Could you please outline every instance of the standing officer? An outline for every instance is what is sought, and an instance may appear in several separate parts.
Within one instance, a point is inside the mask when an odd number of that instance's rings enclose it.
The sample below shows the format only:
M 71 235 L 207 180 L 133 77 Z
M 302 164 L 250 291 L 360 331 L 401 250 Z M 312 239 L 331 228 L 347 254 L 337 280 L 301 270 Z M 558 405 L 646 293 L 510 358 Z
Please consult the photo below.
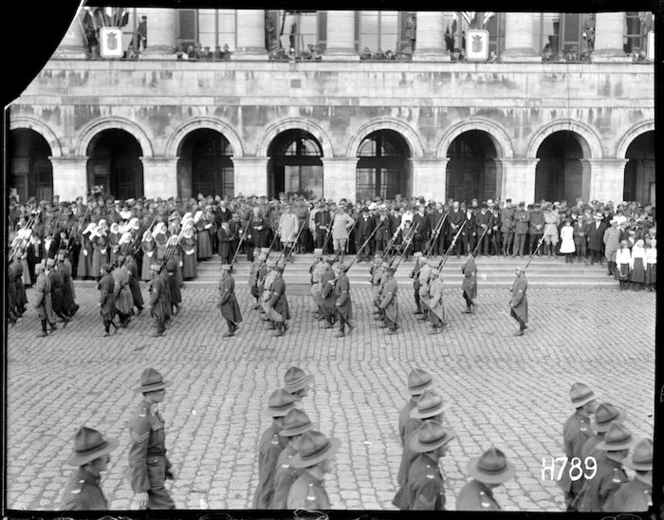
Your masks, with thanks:
M 567 419 L 563 427 L 563 442 L 566 456 L 570 462 L 573 457 L 581 458 L 583 446 L 591 436 L 590 421 L 590 416 L 596 412 L 597 402 L 595 394 L 585 383 L 573 383 L 569 393 L 572 405 L 576 410 L 574 414 Z M 568 471 L 564 471 L 558 485 L 565 491 L 565 501 L 568 511 L 574 511 L 570 506 L 583 487 L 584 479 L 572 481 Z
M 473 479 L 464 486 L 457 497 L 456 506 L 456 511 L 500 511 L 500 507 L 494 498 L 492 490 L 514 477 L 516 470 L 515 466 L 507 460 L 505 454 L 500 450 L 492 447 L 481 456 L 470 461 L 468 465 L 468 473 Z
M 139 386 L 133 389 L 135 393 L 142 393 L 143 399 L 129 423 L 129 431 L 131 439 L 131 444 L 129 452 L 129 474 L 133 491 L 140 509 L 175 509 L 175 505 L 165 486 L 165 479 L 174 480 L 170 462 L 166 455 L 164 421 L 158 409 L 158 404 L 164 401 L 165 389 L 171 385 L 172 381 L 164 381 L 162 376 L 155 368 L 148 368 L 142 373 Z
M 238 303 L 234 293 L 235 284 L 234 279 L 231 274 L 231 264 L 222 264 L 221 269 L 221 279 L 219 283 L 219 287 L 220 297 L 218 306 L 220 310 L 222 317 L 226 319 L 228 327 L 228 332 L 223 335 L 223 337 L 233 337 L 239 327 L 238 323 L 242 322 L 242 317 Z
M 466 262 L 461 269 L 464 276 L 462 284 L 462 292 L 466 305 L 466 310 L 462 313 L 470 314 L 474 314 L 475 308 L 477 305 L 473 299 L 477 297 L 477 268 L 475 262 L 475 256 L 473 252 L 469 252 Z
M 492 230 L 491 228 L 492 214 L 488 209 L 488 203 L 482 203 L 480 212 L 475 214 L 475 230 L 477 238 L 476 250 L 478 254 L 488 256 L 489 252 L 489 246 Z
M 100 485 L 100 473 L 107 470 L 110 459 L 109 454 L 118 447 L 118 439 L 111 438 L 105 439 L 101 433 L 96 430 L 83 426 L 76 434 L 74 441 L 74 448 L 67 461 L 68 465 L 78 467 L 77 471 L 71 475 L 70 480 L 64 494 L 63 509 L 71 511 L 94 510 L 109 510 L 108 504 Z
M 635 512 L 647 511 L 652 504 L 652 478 L 653 456 L 653 442 L 649 439 L 643 439 L 635 446 L 632 456 L 625 457 L 622 461 L 622 466 L 635 471 L 635 476 L 630 482 L 622 484 L 618 489 L 607 501 L 604 507 L 604 511 Z
M 398 283 L 394 276 L 397 268 L 390 264 L 386 269 L 387 277 L 385 284 L 382 291 L 381 298 L 380 308 L 383 312 L 385 323 L 380 328 L 387 327 L 389 335 L 396 334 L 399 328 L 398 301 Z
M 350 323 L 353 317 L 352 308 L 352 302 L 350 294 L 350 286 L 348 277 L 346 273 L 349 266 L 340 262 L 336 266 L 336 280 L 333 287 L 334 291 L 336 312 L 339 322 L 339 331 L 335 337 L 345 337 L 345 326 L 348 325 L 348 334 L 350 334 L 355 327 Z
M 530 239 L 529 254 L 534 254 L 538 244 L 544 233 L 544 222 L 545 224 L 544 214 L 541 210 L 541 203 L 535 203 L 533 211 L 530 214 L 529 229 Z M 543 256 L 543 250 L 540 248 L 539 256 Z
M 526 293 L 528 284 L 525 274 L 525 269 L 522 265 L 515 268 L 516 278 L 511 289 L 512 295 L 510 303 L 510 316 L 514 318 L 519 324 L 519 330 L 513 334 L 516 336 L 523 336 L 524 331 L 527 327 L 528 319 L 528 303 Z
M 526 237 L 529 228 L 530 214 L 525 208 L 525 202 L 522 201 L 514 214 L 515 229 L 513 249 L 512 250 L 512 257 L 517 256 L 523 256 L 525 247 Z

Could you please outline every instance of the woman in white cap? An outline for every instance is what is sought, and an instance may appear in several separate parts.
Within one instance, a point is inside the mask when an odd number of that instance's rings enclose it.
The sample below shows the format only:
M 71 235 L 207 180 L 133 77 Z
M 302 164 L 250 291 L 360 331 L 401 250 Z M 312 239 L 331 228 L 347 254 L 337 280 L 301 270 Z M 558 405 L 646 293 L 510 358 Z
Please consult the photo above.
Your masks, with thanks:
M 156 251 L 157 245 L 151 232 L 148 228 L 143 235 L 141 242 L 141 247 L 143 255 L 141 270 L 141 281 L 150 281 L 152 278 L 150 268 L 152 264 L 156 262 Z
M 630 280 L 633 290 L 640 291 L 645 282 L 645 275 L 646 255 L 644 247 L 644 241 L 640 239 L 636 241 L 636 242 L 632 250 L 630 265 Z
M 656 279 L 657 257 L 657 250 L 656 246 L 657 242 L 655 238 L 649 240 L 649 246 L 646 250 L 646 270 L 645 283 L 648 291 L 650 292 L 656 289 Z
M 622 240 L 616 253 L 616 264 L 615 277 L 619 282 L 621 291 L 624 290 L 629 282 L 629 272 L 631 260 L 631 252 L 628 246 L 628 240 Z
M 503 484 L 515 476 L 516 470 L 515 465 L 508 461 L 504 453 L 499 449 L 492 447 L 477 458 L 471 459 L 467 468 L 467 472 L 473 479 L 462 488 L 457 498 L 456 511 L 498 511 L 502 509 L 493 497 L 493 489 Z
M 91 277 L 93 249 L 92 237 L 96 230 L 96 226 L 94 223 L 90 223 L 81 233 L 80 244 L 81 246 L 78 260 L 77 271 L 77 278 L 86 280 Z
M 99 222 L 96 230 L 94 234 L 91 234 L 91 238 L 93 246 L 92 262 L 90 276 L 99 281 L 102 275 L 100 271 L 101 266 L 109 263 L 109 250 L 108 237 L 106 233 L 106 227 L 105 220 L 101 219 Z
M 181 238 L 180 239 L 179 244 L 182 250 L 182 276 L 183 280 L 190 280 L 196 277 L 197 266 L 196 263 L 196 248 L 197 242 L 194 236 L 194 231 L 193 224 L 183 224 L 185 227 Z
M 71 476 L 64 493 L 63 504 L 63 510 L 71 511 L 108 510 L 109 506 L 100 485 L 100 472 L 107 471 L 110 460 L 110 453 L 118 447 L 118 441 L 114 438 L 105 438 L 99 431 L 83 426 L 76 434 L 74 441 L 74 449 L 68 457 L 67 464 L 79 468 Z

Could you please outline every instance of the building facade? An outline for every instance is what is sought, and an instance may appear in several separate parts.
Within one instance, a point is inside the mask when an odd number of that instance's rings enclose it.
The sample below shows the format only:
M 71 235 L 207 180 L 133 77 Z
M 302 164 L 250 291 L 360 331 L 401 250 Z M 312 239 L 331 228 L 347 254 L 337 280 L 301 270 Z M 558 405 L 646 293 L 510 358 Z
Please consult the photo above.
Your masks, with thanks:
M 20 97 L 10 106 L 9 183 L 21 198 L 58 196 L 69 201 L 99 186 L 117 198 L 264 195 L 272 197 L 281 192 L 358 200 L 372 197 L 421 196 L 430 199 L 484 200 L 498 197 L 519 200 L 632 200 L 654 204 L 654 70 L 652 61 L 634 58 L 647 42 L 648 23 L 633 13 L 598 13 L 587 18 L 555 13 L 489 13 L 481 24 L 489 33 L 490 59 L 481 62 L 459 59 L 468 22 L 458 13 L 435 12 L 417 13 L 346 11 L 294 13 L 257 10 L 130 9 L 123 45 L 135 42 L 137 20 L 147 17 L 147 45 L 138 60 L 90 59 L 84 12 L 76 19 L 53 57 Z M 192 42 L 211 48 L 227 44 L 231 59 L 176 59 L 176 48 L 187 51 Z M 368 50 L 373 54 L 393 49 L 402 59 L 359 59 Z M 299 59 L 301 50 L 314 47 L 322 59 Z M 285 62 L 269 58 L 280 46 L 291 56 Z M 547 61 L 552 50 L 563 59 Z M 577 59 L 562 56 L 569 50 Z

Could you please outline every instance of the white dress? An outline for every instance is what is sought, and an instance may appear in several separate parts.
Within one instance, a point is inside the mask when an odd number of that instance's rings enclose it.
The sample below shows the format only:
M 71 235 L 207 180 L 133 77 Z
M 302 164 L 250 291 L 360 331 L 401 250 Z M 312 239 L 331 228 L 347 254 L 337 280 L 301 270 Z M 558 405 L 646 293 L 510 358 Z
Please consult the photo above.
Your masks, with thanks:
M 573 226 L 564 226 L 560 232 L 561 238 L 561 242 L 560 253 L 575 253 L 575 246 L 573 234 Z

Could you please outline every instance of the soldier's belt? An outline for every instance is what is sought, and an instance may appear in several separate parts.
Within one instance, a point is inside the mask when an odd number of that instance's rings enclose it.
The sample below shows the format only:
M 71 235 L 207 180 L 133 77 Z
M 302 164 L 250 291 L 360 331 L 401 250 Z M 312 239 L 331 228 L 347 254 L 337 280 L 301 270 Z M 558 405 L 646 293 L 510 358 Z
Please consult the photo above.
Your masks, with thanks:
M 165 456 L 166 454 L 166 450 L 164 449 L 148 449 L 147 454 L 147 456 Z

